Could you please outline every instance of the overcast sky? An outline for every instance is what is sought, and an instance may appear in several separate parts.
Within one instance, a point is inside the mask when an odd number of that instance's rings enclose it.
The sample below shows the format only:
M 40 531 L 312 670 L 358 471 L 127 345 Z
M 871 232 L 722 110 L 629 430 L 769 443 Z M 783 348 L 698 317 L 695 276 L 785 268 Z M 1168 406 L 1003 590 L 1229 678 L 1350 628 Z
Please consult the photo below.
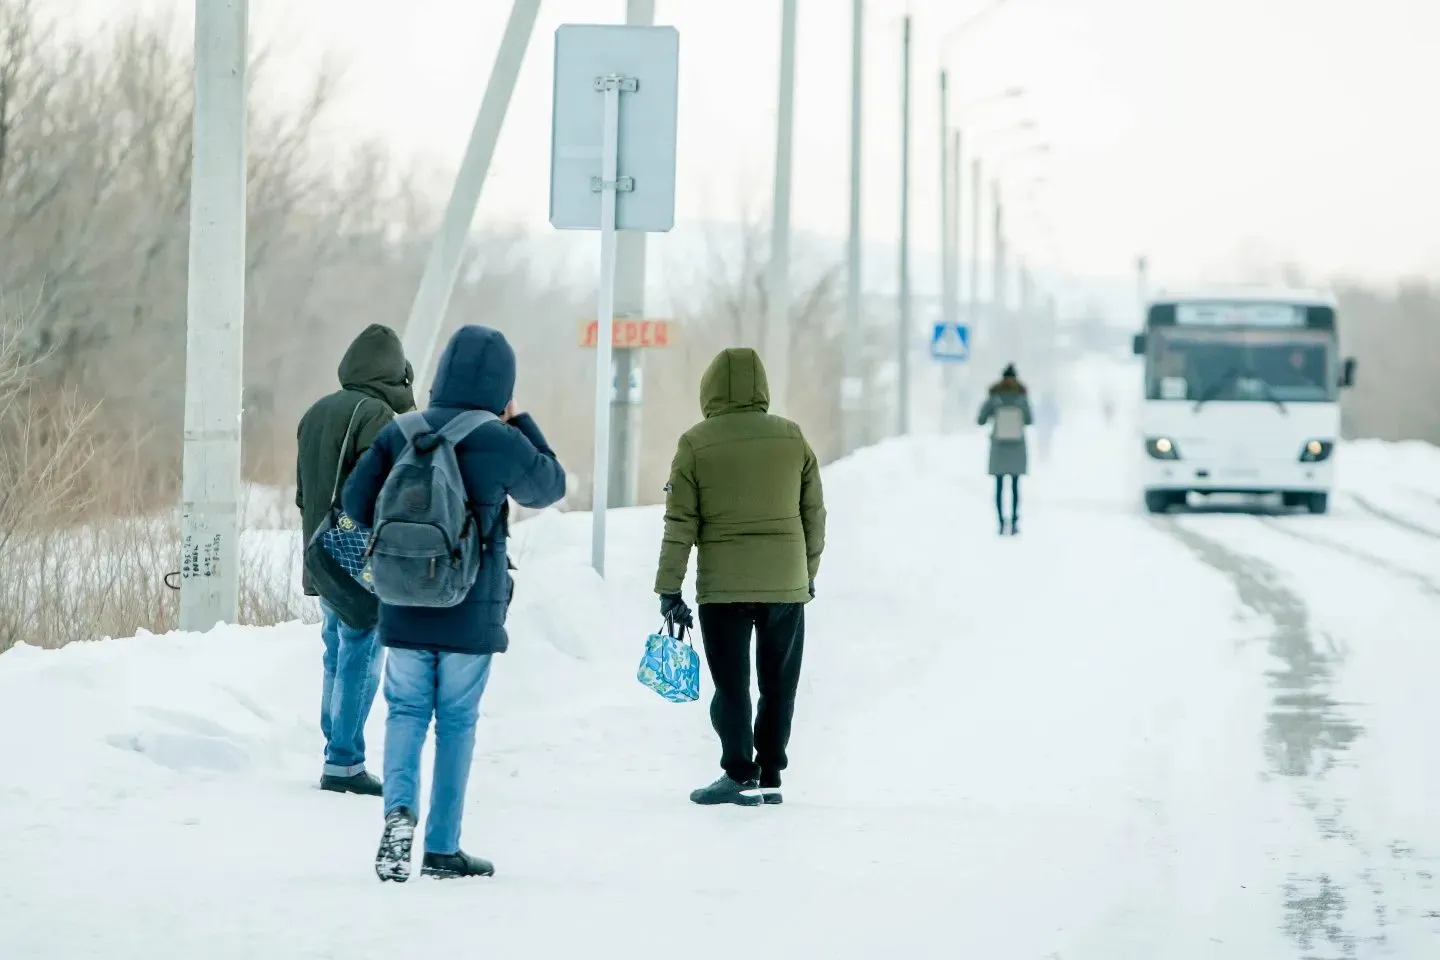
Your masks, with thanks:
M 960 101 L 1018 84 L 1032 91 L 1024 105 L 967 116 L 970 130 L 1033 118 L 1054 155 L 1014 171 L 1009 191 L 1018 198 L 1025 180 L 1044 174 L 1031 215 L 1016 209 L 1016 231 L 1038 260 L 1054 248 L 1070 270 L 1114 275 L 1129 272 L 1136 253 L 1149 253 L 1158 280 L 1229 279 L 1246 261 L 1291 261 L 1318 275 L 1357 274 L 1377 278 L 1440 270 L 1440 190 L 1435 123 L 1434 37 L 1440 36 L 1440 2 L 1420 0 L 1010 0 L 993 18 L 955 44 L 950 58 Z M 288 75 L 301 81 L 329 51 L 351 68 L 333 134 L 342 141 L 380 133 L 402 150 L 451 171 L 459 161 L 510 5 L 509 0 L 251 0 L 255 40 L 276 45 Z M 780 0 L 658 0 L 658 18 L 681 32 L 680 217 L 733 219 L 743 208 L 769 209 Z M 800 0 L 794 224 L 839 238 L 847 228 L 849 0 Z M 552 31 L 561 22 L 616 22 L 623 16 L 624 0 L 546 0 L 479 215 L 546 230 Z M 899 221 L 899 75 L 902 1 L 870 0 L 866 38 L 865 227 L 871 240 L 893 240 Z M 938 246 L 937 70 L 939 37 L 983 4 L 914 0 L 914 237 L 921 247 Z M 42 0 L 45 8 L 75 7 L 78 26 L 144 3 L 190 10 L 184 0 Z

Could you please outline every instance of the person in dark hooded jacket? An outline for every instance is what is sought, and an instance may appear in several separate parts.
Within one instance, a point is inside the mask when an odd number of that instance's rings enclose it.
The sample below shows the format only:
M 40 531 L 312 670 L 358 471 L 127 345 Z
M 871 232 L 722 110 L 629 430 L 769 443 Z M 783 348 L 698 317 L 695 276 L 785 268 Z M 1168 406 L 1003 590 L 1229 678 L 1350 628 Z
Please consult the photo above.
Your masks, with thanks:
M 1010 364 L 1003 370 L 1001 379 L 992 385 L 978 415 L 978 425 L 992 424 L 989 460 L 989 474 L 995 478 L 995 502 L 1000 534 L 1018 534 L 1018 516 L 1020 501 L 1020 477 L 1027 473 L 1028 461 L 1025 428 L 1034 422 L 1026 386 L 1019 380 L 1014 364 Z M 1004 508 L 1004 489 L 1007 476 L 1010 480 L 1011 508 L 1008 524 Z
M 435 723 L 435 756 L 421 873 L 434 877 L 490 876 L 494 865 L 459 849 L 462 811 L 473 751 L 480 700 L 489 677 L 492 657 L 508 649 L 505 620 L 513 588 L 506 553 L 508 498 L 533 509 L 556 504 L 565 494 L 566 474 L 533 418 L 514 409 L 516 358 L 501 332 L 473 324 L 456 331 L 440 357 L 424 417 L 431 428 L 438 430 L 464 410 L 485 410 L 501 418 L 480 425 L 456 445 L 455 452 L 465 490 L 489 549 L 466 600 L 451 608 L 380 606 L 379 636 L 389 653 L 384 686 L 388 707 L 384 769 L 385 826 L 375 867 L 382 880 L 403 880 L 409 877 L 412 839 L 417 818 L 421 752 L 432 717 Z M 408 443 L 398 424 L 384 428 L 345 484 L 344 509 L 359 522 L 370 527 L 382 486 Z
M 406 361 L 400 339 L 391 328 L 374 323 L 359 334 L 344 354 L 338 370 L 341 389 L 318 400 L 302 417 L 297 432 L 297 471 L 296 504 L 302 512 L 303 544 L 308 544 L 354 466 L 393 416 L 414 410 L 411 365 Z M 322 600 L 322 637 L 324 642 L 321 726 L 326 746 L 320 788 L 334 792 L 380 795 L 381 783 L 366 771 L 364 729 L 380 683 L 383 657 L 373 626 L 361 628 L 343 622 L 337 612 Z M 302 574 L 306 594 L 317 595 L 308 574 Z

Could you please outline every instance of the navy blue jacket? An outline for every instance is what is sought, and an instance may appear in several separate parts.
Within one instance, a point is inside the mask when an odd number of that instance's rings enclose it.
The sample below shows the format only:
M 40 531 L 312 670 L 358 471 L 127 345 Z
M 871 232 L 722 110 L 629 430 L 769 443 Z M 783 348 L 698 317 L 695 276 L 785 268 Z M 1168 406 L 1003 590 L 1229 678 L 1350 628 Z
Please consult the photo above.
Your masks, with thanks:
M 507 422 L 493 421 L 480 426 L 456 447 L 457 459 L 466 491 L 480 518 L 482 534 L 492 543 L 472 590 L 459 606 L 448 608 L 380 606 L 379 635 L 385 646 L 477 654 L 501 653 L 509 647 L 504 624 L 511 590 L 506 556 L 506 497 L 526 507 L 543 508 L 558 502 L 565 494 L 566 474 L 534 421 L 524 413 Z M 424 416 L 436 430 L 464 409 L 483 409 L 501 415 L 513 396 L 517 362 L 513 350 L 499 331 L 471 324 L 456 331 L 441 356 Z M 393 422 L 384 427 L 354 469 L 343 490 L 343 507 L 350 516 L 370 527 L 380 490 L 406 444 L 402 429 Z

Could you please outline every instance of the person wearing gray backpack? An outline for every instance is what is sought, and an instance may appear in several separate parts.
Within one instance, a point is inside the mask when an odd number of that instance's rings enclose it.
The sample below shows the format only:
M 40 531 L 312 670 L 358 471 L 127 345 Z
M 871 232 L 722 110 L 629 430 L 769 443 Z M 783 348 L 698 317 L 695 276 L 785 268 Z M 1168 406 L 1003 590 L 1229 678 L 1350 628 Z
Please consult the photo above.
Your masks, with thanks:
M 379 637 L 388 654 L 383 688 L 388 706 L 384 763 L 384 826 L 374 868 L 381 880 L 408 880 L 417 825 L 421 752 L 432 717 L 435 725 L 434 770 L 424 832 L 423 875 L 441 878 L 493 875 L 493 865 L 460 849 L 461 823 L 481 698 L 489 678 L 493 656 L 509 648 L 505 620 L 513 590 L 506 550 L 509 499 L 529 508 L 545 508 L 564 498 L 567 475 L 533 419 L 514 410 L 516 358 L 500 331 L 469 324 L 453 334 L 438 363 L 427 410 L 396 419 L 381 431 L 346 483 L 342 499 L 346 514 L 373 530 L 367 554 L 379 607 Z
M 1018 517 L 1020 501 L 1020 477 L 1027 473 L 1028 457 L 1025 428 L 1034 422 L 1026 386 L 1019 380 L 1014 363 L 1006 366 L 999 381 L 992 385 L 978 415 L 978 425 L 992 424 L 988 473 L 995 478 L 995 502 L 1000 534 L 1018 535 Z M 1004 508 L 1004 489 L 1007 476 L 1010 482 L 1011 508 L 1008 524 Z

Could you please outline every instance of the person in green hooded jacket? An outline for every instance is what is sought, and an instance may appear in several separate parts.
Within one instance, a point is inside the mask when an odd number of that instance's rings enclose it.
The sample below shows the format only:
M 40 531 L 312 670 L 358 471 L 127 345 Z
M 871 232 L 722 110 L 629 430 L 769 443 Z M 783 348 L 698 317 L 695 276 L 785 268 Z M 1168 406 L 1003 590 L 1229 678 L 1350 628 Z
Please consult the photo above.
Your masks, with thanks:
M 297 433 L 297 475 L 296 504 L 302 515 L 302 544 L 308 544 L 361 456 L 395 415 L 414 410 L 413 368 L 406 359 L 399 336 L 389 327 L 373 323 L 360 333 L 345 352 L 338 369 L 340 389 L 316 401 L 301 418 Z M 334 792 L 381 795 L 381 781 L 366 771 L 364 729 L 382 674 L 383 654 L 373 625 L 364 629 L 346 624 L 322 598 L 322 636 L 324 643 L 321 727 L 326 744 L 320 788 Z M 317 595 L 307 576 L 303 583 L 307 595 Z
M 715 689 L 710 709 L 712 723 L 722 743 L 722 777 L 691 794 L 691 800 L 701 804 L 781 802 L 781 774 L 788 764 L 787 750 L 803 653 L 805 604 L 812 599 L 825 540 L 826 516 L 819 467 L 815 454 L 796 423 L 768 413 L 769 389 L 765 369 L 754 349 L 734 348 L 719 353 L 700 381 L 703 420 L 680 437 L 666 490 L 665 528 L 655 589 L 661 598 L 661 613 L 671 623 L 689 627 L 694 619 L 681 594 L 692 547 L 698 548 L 696 587 L 703 646 Z M 754 632 L 760 697 L 753 727 L 750 694 L 750 637 Z

